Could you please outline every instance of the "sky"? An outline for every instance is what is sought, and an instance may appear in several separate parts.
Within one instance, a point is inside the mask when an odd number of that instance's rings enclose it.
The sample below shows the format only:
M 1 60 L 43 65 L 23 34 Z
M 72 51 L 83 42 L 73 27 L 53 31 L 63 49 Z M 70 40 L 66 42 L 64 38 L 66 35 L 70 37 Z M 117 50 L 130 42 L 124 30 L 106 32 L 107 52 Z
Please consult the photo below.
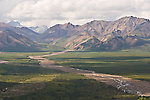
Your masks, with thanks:
M 47 25 L 49 27 L 56 24 L 60 24 L 70 22 L 76 25 L 81 25 L 93 20 L 106 20 L 111 21 L 126 16 L 133 16 L 145 18 L 150 19 L 150 0 L 0 0 L 0 22 L 8 22 L 12 20 L 19 21 L 22 25 L 27 26 Z

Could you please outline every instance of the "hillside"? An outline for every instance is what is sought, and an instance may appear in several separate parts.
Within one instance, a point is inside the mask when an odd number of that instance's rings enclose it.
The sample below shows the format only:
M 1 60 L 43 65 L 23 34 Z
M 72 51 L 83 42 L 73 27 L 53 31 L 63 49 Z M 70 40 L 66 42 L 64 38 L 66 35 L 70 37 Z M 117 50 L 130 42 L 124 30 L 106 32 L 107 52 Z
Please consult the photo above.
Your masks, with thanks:
M 115 21 L 111 21 L 95 20 L 87 23 L 83 25 L 73 25 L 72 23 L 58 24 L 51 27 L 41 34 L 37 33 L 26 27 L 14 27 L 4 23 L 0 23 L 0 31 L 4 32 L 4 33 L 9 31 L 17 34 L 22 35 L 27 38 L 31 41 L 37 41 L 41 43 L 46 43 L 50 44 L 50 47 L 64 48 L 67 49 L 75 50 L 102 51 L 112 51 L 124 49 L 129 49 L 133 47 L 137 47 L 149 44 L 150 42 L 149 40 L 150 36 L 150 22 L 148 19 L 133 17 L 134 16 L 130 16 L 128 17 L 124 17 L 119 19 Z M 21 24 L 15 23 L 12 24 L 16 25 L 20 25 Z
M 27 28 L 33 31 L 35 32 L 33 33 L 37 32 L 35 33 L 40 33 L 40 34 L 44 32 L 44 31 L 48 29 L 49 28 L 45 25 L 40 25 L 42 26 L 38 26 L 26 27 Z M 14 27 L 21 28 L 26 26 L 21 25 L 18 21 L 11 20 L 13 21 L 8 22 L 7 24 Z
M 25 32 L 26 34 L 26 32 L 20 29 L 18 29 L 14 27 L 9 26 L 9 25 L 4 23 L 0 23 L 0 51 L 39 51 L 39 45 L 23 35 Z M 28 31 L 27 33 L 29 33 Z
M 35 42 L 34 42 L 27 38 L 12 31 L 8 30 L 9 31 L 0 31 L 0 51 L 38 51 L 37 45 L 38 46 Z
M 10 21 L 12 22 L 7 23 L 9 24 L 1 23 L 0 24 L 0 29 L 5 30 L 11 30 L 17 33 L 17 34 L 21 34 L 32 40 L 35 40 L 33 41 L 37 40 L 37 38 L 39 35 L 40 34 L 30 29 L 29 28 L 22 25 L 18 22 Z M 2 26 L 2 24 L 5 24 L 5 26 Z
M 42 34 L 40 36 L 40 40 L 38 41 L 43 42 L 49 43 L 52 45 L 60 46 L 68 49 L 81 50 L 84 48 L 87 48 L 93 50 L 93 49 L 98 50 L 115 50 L 133 47 L 140 46 L 144 44 L 148 43 L 146 39 L 145 41 L 145 38 L 149 38 L 150 34 L 150 22 L 148 19 L 133 17 L 134 16 L 130 16 L 128 17 L 124 17 L 119 19 L 115 21 L 105 21 L 101 20 L 99 21 L 95 20 L 90 22 L 83 25 L 74 25 L 70 23 L 62 24 L 58 24 L 50 28 Z M 96 44 L 94 43 L 90 43 L 88 40 L 92 38 L 93 36 L 99 40 L 100 41 Z M 92 46 L 88 46 L 86 42 L 88 41 Z M 94 46 L 95 44 L 96 46 L 96 47 Z

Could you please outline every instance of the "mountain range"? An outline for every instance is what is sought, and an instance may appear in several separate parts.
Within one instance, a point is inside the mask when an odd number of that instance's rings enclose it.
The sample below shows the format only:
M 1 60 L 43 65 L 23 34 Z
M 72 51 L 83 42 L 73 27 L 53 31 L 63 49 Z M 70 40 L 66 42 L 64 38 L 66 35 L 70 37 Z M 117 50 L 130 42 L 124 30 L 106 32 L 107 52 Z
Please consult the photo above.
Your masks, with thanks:
M 27 50 L 32 51 L 38 51 L 38 49 L 39 45 L 35 42 L 32 39 L 38 35 L 38 33 L 36 33 L 31 30 L 24 27 L 20 28 L 21 27 L 15 27 L 9 26 L 9 25 L 4 23 L 0 23 L 0 51 L 29 51 Z
M 149 44 L 150 32 L 150 21 L 147 19 L 134 17 L 132 16 L 127 16 L 114 21 L 95 20 L 87 23 L 83 25 L 73 25 L 72 23 L 58 24 L 53 26 L 49 28 L 41 34 L 38 32 L 33 29 L 26 27 L 22 26 L 18 26 L 21 24 L 17 23 L 15 25 L 17 26 L 14 26 L 10 24 L 0 23 L 0 30 L 1 34 L 7 34 L 7 37 L 13 34 L 18 34 L 18 37 L 23 37 L 24 43 L 27 44 L 22 46 L 27 47 L 29 47 L 35 44 L 34 49 L 36 45 L 37 47 L 37 42 L 42 43 L 44 43 L 55 46 L 73 50 L 85 50 L 92 51 L 90 50 L 103 51 L 112 51 L 124 49 L 127 49 L 144 45 Z M 1 45 L 8 39 L 3 39 L 3 41 L 0 41 L 0 48 L 5 48 Z M 14 44 L 13 43 L 14 46 L 19 45 L 15 42 L 13 42 Z M 4 35 L 0 35 L 0 38 L 4 38 Z M 15 38 L 15 39 L 21 41 L 19 40 L 23 38 Z M 5 46 L 6 46 L 10 47 L 8 42 Z M 10 42 L 13 40 L 9 40 Z
M 28 28 L 33 31 L 40 34 L 47 30 L 49 28 L 45 25 L 40 25 L 42 26 L 37 26 L 27 27 L 25 28 Z M 10 24 L 8 25 L 15 27 L 20 27 L 21 28 L 26 26 L 21 25 L 18 21 L 11 21 L 7 23 Z
M 70 23 L 62 24 L 58 24 L 50 28 L 42 34 L 40 36 L 40 42 L 50 43 L 52 45 L 62 46 L 68 49 L 79 50 L 109 50 L 107 51 L 125 49 L 132 47 L 143 45 L 148 42 L 145 38 L 149 38 L 150 34 L 150 22 L 148 19 L 133 17 L 134 16 L 130 16 L 128 17 L 124 17 L 115 21 L 105 21 L 101 20 L 99 21 L 95 20 L 90 22 L 83 25 L 74 25 Z

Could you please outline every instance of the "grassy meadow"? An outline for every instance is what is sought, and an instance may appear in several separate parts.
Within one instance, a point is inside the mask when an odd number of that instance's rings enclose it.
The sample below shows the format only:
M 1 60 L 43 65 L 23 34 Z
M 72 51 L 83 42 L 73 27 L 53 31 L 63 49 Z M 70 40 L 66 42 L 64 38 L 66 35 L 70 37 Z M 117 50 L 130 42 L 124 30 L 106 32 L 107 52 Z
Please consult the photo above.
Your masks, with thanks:
M 52 80 L 50 81 L 44 82 L 44 84 L 43 88 L 37 91 L 21 96 L 16 96 L 9 98 L 4 98 L 4 100 L 41 100 L 42 97 L 42 100 L 137 100 L 138 97 L 133 95 L 130 95 L 126 93 L 124 93 L 110 86 L 106 85 L 102 83 L 100 83 L 94 80 L 85 78 L 85 77 L 75 74 L 67 73 L 63 73 L 65 74 L 60 74 Z
M 94 80 L 86 78 L 78 74 L 66 73 L 60 71 L 49 69 L 41 68 L 38 63 L 40 62 L 33 60 L 29 60 L 28 56 L 34 56 L 38 55 L 49 54 L 50 52 L 39 52 L 33 53 L 35 52 L 29 53 L 10 52 L 8 53 L 1 53 L 0 56 L 0 60 L 5 60 L 11 62 L 7 64 L 0 64 L 0 100 L 41 100 L 42 97 L 42 100 L 137 100 L 137 96 L 124 93 L 112 87 L 102 83 L 100 83 Z M 59 64 L 64 64 L 62 63 L 68 60 L 62 56 L 65 56 L 63 55 L 59 56 L 64 58 L 59 60 Z M 3 89 L 7 89 L 5 88 L 9 89 L 3 93 Z M 54 57 L 55 60 L 58 64 L 58 59 Z M 73 56 L 68 53 L 67 55 L 68 57 Z
M 67 67 L 79 68 L 80 69 L 92 70 L 98 73 L 103 73 L 110 74 L 121 75 L 127 77 L 129 77 L 135 79 L 150 81 L 150 52 L 142 52 L 134 51 L 136 52 L 124 51 L 120 51 L 116 52 L 68 52 L 64 54 L 49 57 L 50 60 L 54 60 L 56 63 L 54 64 L 61 65 Z
M 40 62 L 33 60 L 29 60 L 31 59 L 27 56 L 35 56 L 47 54 L 51 53 L 49 52 L 2 52 L 4 53 L 0 53 L 0 60 L 3 60 L 11 62 L 9 63 L 18 64 L 28 64 L 32 65 L 30 64 L 36 65 Z

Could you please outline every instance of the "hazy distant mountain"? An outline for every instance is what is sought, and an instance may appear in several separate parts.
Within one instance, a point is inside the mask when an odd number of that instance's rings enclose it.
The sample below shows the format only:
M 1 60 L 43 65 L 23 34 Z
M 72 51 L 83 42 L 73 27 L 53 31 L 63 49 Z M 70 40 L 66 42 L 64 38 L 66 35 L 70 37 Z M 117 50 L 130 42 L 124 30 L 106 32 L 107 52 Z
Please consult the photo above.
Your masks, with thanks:
M 0 23 L 0 51 L 38 51 L 38 44 L 29 39 L 22 34 L 27 34 L 25 33 L 21 33 L 24 32 L 28 32 L 23 30 L 25 29 L 16 28 L 11 26 L 8 26 L 10 25 L 4 23 Z
M 21 34 L 32 40 L 36 40 L 39 34 L 39 33 L 36 32 L 30 29 L 29 28 L 22 25 L 18 22 L 16 21 L 12 21 L 7 24 L 10 25 L 6 27 L 8 28 L 11 30 L 12 30 L 18 34 Z M 7 28 L 5 27 L 4 27 L 5 30 Z
M 36 32 L 41 34 L 47 30 L 49 28 L 47 26 L 43 25 L 42 26 L 30 27 L 28 28 Z
M 35 26 L 31 27 L 27 27 L 22 25 L 17 21 L 11 21 L 8 23 L 10 26 L 22 28 L 23 27 L 29 28 L 31 30 L 37 33 L 41 33 L 40 34 L 47 30 L 49 28 L 45 25 L 37 26 L 33 27 Z
M 94 45 L 96 46 L 95 49 L 105 50 L 109 49 L 110 50 L 116 50 L 120 49 L 133 47 L 142 45 L 148 42 L 143 42 L 145 41 L 144 38 L 148 38 L 150 35 L 150 22 L 148 19 L 133 17 L 134 16 L 130 16 L 128 17 L 124 17 L 118 20 L 114 21 L 102 21 L 104 20 L 99 21 L 95 20 L 90 22 L 83 25 L 74 25 L 70 23 L 63 24 L 59 24 L 54 26 L 50 28 L 42 34 L 40 35 L 40 39 L 42 42 L 46 42 L 51 44 L 52 45 L 60 46 L 71 49 L 82 49 L 87 47 L 89 48 L 88 44 L 90 44 L 92 49 L 94 49 Z M 94 36 L 95 38 L 91 40 Z
M 95 20 L 90 22 L 83 25 L 74 25 L 70 23 L 62 24 L 58 24 L 54 26 L 47 29 L 47 26 L 43 26 L 43 32 L 46 28 L 47 30 L 42 34 L 39 34 L 32 30 L 40 31 L 40 27 L 30 27 L 30 29 L 26 27 L 21 26 L 20 23 L 16 22 L 11 22 L 8 24 L 10 25 L 4 23 L 0 23 L 0 28 L 1 34 L 7 33 L 9 37 L 9 35 L 11 35 L 9 32 L 23 36 L 25 38 L 29 38 L 33 42 L 30 44 L 34 43 L 33 40 L 35 41 L 49 43 L 50 45 L 54 45 L 56 47 L 60 47 L 68 49 L 79 50 L 87 50 L 110 51 L 114 50 L 127 49 L 133 47 L 141 46 L 150 43 L 150 22 L 148 19 L 133 17 L 134 16 L 130 16 L 128 17 L 124 17 L 119 19 L 115 21 L 107 21 L 99 20 L 101 21 Z M 20 38 L 16 38 L 17 41 Z M 5 41 L 7 40 L 6 38 Z
M 17 21 L 11 21 L 8 23 L 10 26 L 17 27 L 25 27 L 22 25 Z

